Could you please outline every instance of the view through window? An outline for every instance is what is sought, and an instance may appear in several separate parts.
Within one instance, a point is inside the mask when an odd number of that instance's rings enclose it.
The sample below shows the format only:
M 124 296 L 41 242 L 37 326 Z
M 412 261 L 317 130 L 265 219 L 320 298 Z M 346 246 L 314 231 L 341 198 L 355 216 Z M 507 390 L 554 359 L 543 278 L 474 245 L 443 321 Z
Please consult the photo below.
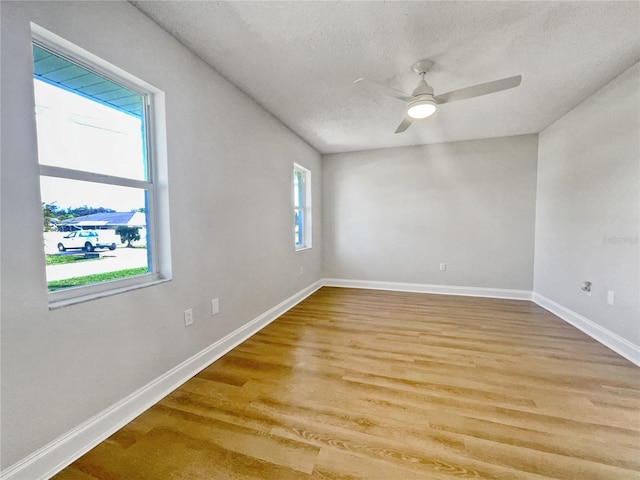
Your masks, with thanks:
M 153 201 L 153 184 L 148 160 L 146 112 L 147 95 L 124 86 L 115 79 L 108 77 L 34 42 L 33 47 L 35 104 L 47 282 L 49 292 L 110 282 L 152 273 L 154 269 L 149 220 Z

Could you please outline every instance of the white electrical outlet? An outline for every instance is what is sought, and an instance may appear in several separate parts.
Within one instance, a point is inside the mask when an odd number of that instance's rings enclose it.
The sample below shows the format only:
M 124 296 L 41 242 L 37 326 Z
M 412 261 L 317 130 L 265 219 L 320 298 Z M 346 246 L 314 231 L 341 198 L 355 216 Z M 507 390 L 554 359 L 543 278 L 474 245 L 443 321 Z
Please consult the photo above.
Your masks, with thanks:
M 614 305 L 615 296 L 615 292 L 609 290 L 607 293 L 607 303 L 610 305 Z
M 193 313 L 192 309 L 188 309 L 184 311 L 184 319 L 185 327 L 189 326 L 193 324 Z
M 446 271 L 446 263 L 440 263 L 439 268 L 440 271 Z
M 300 266 L 300 270 L 299 271 L 300 275 L 303 275 L 304 273 L 304 267 L 302 266 Z
M 219 313 L 219 301 L 217 298 L 211 300 L 211 311 L 212 315 L 215 315 Z

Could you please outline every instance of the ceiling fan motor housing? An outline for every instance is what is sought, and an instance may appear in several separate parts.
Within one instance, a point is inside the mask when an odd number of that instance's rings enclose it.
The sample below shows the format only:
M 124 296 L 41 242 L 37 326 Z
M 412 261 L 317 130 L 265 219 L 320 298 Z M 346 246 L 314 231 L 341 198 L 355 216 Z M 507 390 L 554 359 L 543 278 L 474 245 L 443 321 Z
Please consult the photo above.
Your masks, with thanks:
M 421 77 L 417 86 L 412 93 L 414 100 L 409 103 L 407 107 L 407 113 L 409 117 L 416 119 L 423 119 L 433 114 L 437 107 L 437 103 L 434 98 L 434 92 L 432 87 L 428 85 L 424 78 L 424 72 L 421 72 Z
M 418 97 L 422 95 L 429 95 L 433 98 L 434 91 L 432 87 L 424 80 L 424 74 L 418 83 L 417 87 L 413 90 L 412 95 L 414 97 Z

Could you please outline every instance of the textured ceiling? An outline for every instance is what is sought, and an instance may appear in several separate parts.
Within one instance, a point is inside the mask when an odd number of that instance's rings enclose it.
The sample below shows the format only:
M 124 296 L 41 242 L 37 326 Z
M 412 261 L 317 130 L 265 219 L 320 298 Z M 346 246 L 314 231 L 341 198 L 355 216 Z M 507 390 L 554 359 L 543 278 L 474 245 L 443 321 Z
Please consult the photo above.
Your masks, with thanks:
M 640 59 L 640 2 L 322 2 L 250 2 L 134 1 L 134 5 L 322 153 L 327 153 L 523 134 L 539 132 Z M 511 90 L 441 106 L 433 116 L 414 124 L 406 133 L 393 134 L 405 112 L 404 102 L 371 93 L 353 82 L 361 76 L 410 93 L 419 79 L 410 66 L 423 57 L 436 63 L 426 77 L 436 94 L 519 74 L 523 77 L 521 86 Z

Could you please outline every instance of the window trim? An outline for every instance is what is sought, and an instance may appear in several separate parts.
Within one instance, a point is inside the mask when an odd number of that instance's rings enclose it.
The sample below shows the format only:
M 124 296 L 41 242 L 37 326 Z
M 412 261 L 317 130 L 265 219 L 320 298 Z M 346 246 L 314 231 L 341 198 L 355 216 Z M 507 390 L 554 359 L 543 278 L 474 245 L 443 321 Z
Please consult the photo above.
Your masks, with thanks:
M 312 200 L 311 189 L 311 171 L 299 164 L 294 162 L 293 164 L 292 193 L 294 220 L 293 230 L 294 234 L 294 245 L 295 251 L 307 250 L 312 248 L 312 215 L 311 204 Z M 301 172 L 304 185 L 303 206 L 296 206 L 295 191 L 295 176 L 296 172 Z M 296 245 L 295 240 L 295 213 L 300 210 L 303 214 L 303 220 L 302 245 Z
M 168 201 L 167 177 L 168 173 L 167 164 L 166 131 L 164 93 L 158 89 L 87 51 L 31 22 L 31 39 L 32 43 L 128 89 L 144 97 L 144 115 L 147 180 L 140 180 L 40 164 L 38 158 L 39 177 L 45 176 L 141 189 L 147 191 L 147 205 L 146 220 L 148 261 L 151 265 L 152 271 L 144 274 L 59 290 L 52 292 L 47 292 L 50 309 L 58 308 L 69 305 L 158 284 L 171 280 L 171 270 Z

